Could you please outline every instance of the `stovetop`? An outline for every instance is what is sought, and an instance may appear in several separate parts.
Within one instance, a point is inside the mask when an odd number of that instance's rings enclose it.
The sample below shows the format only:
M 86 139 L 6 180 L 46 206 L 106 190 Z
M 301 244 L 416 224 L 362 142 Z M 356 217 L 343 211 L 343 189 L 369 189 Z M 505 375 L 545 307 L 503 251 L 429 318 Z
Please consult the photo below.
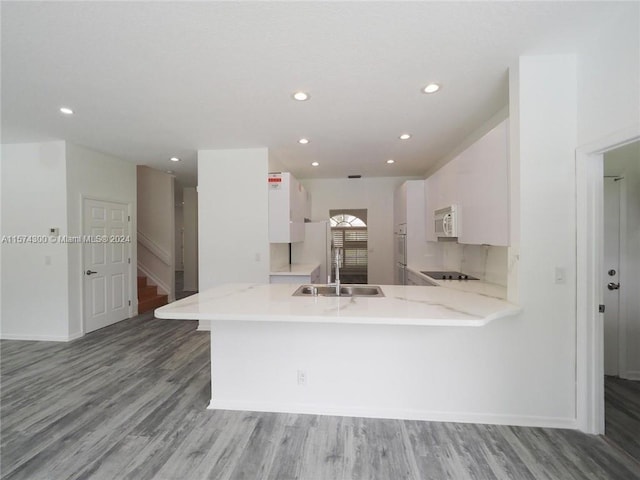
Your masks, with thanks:
M 461 272 L 453 271 L 422 271 L 420 272 L 434 279 L 439 280 L 478 280 L 478 278 L 472 276 Z

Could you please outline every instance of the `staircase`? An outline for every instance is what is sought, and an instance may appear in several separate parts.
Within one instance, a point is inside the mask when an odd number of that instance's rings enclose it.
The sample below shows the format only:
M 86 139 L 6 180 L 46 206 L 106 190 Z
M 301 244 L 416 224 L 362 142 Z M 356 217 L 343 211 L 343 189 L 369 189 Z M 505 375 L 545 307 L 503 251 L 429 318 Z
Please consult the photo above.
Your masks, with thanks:
M 156 285 L 147 285 L 147 277 L 143 276 L 138 276 L 137 279 L 138 301 L 138 313 L 141 314 L 167 304 L 168 302 L 168 296 L 165 294 L 159 294 Z

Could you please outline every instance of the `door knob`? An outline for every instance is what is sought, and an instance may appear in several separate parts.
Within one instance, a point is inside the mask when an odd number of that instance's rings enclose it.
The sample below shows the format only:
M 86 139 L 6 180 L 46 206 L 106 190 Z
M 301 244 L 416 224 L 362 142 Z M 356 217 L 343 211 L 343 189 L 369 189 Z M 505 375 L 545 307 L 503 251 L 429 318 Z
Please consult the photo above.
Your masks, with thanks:
M 87 275 L 97 274 L 99 272 L 88 270 L 85 272 L 86 274 Z
M 610 282 L 609 284 L 608 282 L 607 288 L 610 290 L 616 290 L 620 288 L 620 284 L 618 283 Z

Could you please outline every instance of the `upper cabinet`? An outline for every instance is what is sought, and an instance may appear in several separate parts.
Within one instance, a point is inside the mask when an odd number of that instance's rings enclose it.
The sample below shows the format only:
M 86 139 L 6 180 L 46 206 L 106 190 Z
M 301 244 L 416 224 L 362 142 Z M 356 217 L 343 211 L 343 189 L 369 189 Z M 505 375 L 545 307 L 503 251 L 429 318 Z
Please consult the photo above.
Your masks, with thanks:
M 407 186 L 405 182 L 395 190 L 394 197 L 394 233 L 399 233 L 399 226 L 407 223 Z
M 468 244 L 486 244 L 500 246 L 509 246 L 509 172 L 508 167 L 509 145 L 509 125 L 507 119 L 497 126 L 425 181 L 426 215 L 427 240 L 435 241 L 433 211 L 451 205 L 458 205 L 458 242 Z
M 304 241 L 304 219 L 307 212 L 308 198 L 306 191 L 300 182 L 287 172 L 269 174 L 268 178 L 269 198 L 269 243 L 292 243 Z

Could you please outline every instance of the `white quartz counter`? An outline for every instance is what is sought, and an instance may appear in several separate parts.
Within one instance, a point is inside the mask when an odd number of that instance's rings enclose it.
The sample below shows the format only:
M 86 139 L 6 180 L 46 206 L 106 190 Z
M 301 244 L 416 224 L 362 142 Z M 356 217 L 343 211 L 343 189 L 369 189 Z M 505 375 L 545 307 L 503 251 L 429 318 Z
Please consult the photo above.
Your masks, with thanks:
M 310 276 L 315 269 L 319 267 L 319 264 L 286 264 L 281 266 L 275 267 L 270 271 L 270 275 L 297 276 Z
M 212 288 L 155 310 L 156 317 L 165 319 L 288 322 L 399 325 L 448 326 L 482 326 L 496 319 L 517 314 L 520 310 L 519 306 L 489 296 L 442 287 L 380 285 L 386 297 L 295 297 L 291 295 L 299 285 L 287 284 L 227 284 Z
M 504 286 L 479 280 L 438 280 L 421 273 L 421 271 L 430 271 L 447 270 L 443 268 L 423 267 L 419 269 L 411 265 L 406 268 L 421 277 L 440 286 L 457 290 L 468 292 L 499 299 L 506 299 L 507 295 L 507 290 Z

